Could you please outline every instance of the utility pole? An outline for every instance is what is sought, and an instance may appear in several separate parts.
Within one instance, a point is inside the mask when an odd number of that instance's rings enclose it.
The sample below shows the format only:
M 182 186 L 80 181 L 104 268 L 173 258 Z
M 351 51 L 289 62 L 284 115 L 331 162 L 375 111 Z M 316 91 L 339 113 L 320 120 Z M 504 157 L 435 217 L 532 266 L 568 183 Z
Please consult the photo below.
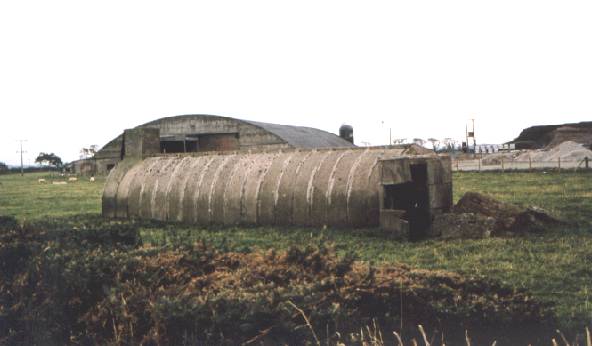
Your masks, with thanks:
M 393 144 L 392 141 L 392 131 L 390 127 L 389 129 L 389 146 Z
M 28 140 L 17 140 L 20 144 L 20 150 L 16 152 L 19 153 L 20 153 L 20 157 L 21 171 L 21 176 L 25 175 L 24 174 L 23 157 L 23 153 L 26 153 L 26 151 L 23 151 L 23 142 L 25 142 Z
M 473 137 L 474 147 L 476 151 L 476 144 L 475 127 L 475 120 L 474 118 L 470 120 L 472 120 L 472 129 Z
M 475 119 L 473 118 L 471 119 L 472 123 L 472 133 L 473 141 L 474 157 L 476 157 L 477 150 L 476 146 L 475 129 Z
M 471 117 L 472 125 L 472 130 L 468 132 L 468 125 L 469 124 L 465 123 L 465 135 L 467 152 L 470 153 L 470 146 L 469 139 L 473 138 L 473 153 L 475 158 L 476 156 L 477 149 L 476 145 L 475 130 L 475 119 Z
M 469 151 L 469 149 L 468 138 L 469 138 L 468 133 L 468 126 L 465 122 L 465 144 L 464 148 L 466 153 L 470 152 Z M 462 146 L 461 147 L 462 149 Z

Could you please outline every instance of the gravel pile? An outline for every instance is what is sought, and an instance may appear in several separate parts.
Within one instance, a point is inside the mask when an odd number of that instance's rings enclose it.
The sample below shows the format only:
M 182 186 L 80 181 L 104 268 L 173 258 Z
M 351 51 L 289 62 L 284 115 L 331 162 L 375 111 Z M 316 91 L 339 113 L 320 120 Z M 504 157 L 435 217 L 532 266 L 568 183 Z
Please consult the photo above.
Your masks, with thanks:
M 567 161 L 578 161 L 582 160 L 586 157 L 592 159 L 592 150 L 588 149 L 582 144 L 571 141 L 566 141 L 548 150 L 533 150 L 524 152 L 515 157 L 515 161 L 528 161 L 529 157 L 534 161 L 556 161 L 559 159 Z

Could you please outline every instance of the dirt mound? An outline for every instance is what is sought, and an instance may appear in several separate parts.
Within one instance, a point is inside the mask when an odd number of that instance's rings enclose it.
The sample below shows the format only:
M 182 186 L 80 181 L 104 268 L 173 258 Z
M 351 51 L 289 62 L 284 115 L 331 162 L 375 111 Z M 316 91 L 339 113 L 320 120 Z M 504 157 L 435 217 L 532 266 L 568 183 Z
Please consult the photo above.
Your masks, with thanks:
M 444 213 L 435 217 L 433 222 L 432 227 L 435 232 L 434 236 L 439 236 L 444 239 L 478 239 L 490 237 L 495 230 L 496 220 L 492 217 L 485 216 L 480 214 L 470 213 L 461 213 L 457 214 L 453 213 Z
M 443 271 L 415 270 L 402 265 L 374 266 L 355 261 L 352 256 L 338 257 L 333 248 L 322 245 L 291 249 L 285 252 L 276 251 L 244 253 L 221 252 L 203 243 L 173 248 L 140 247 L 133 239 L 133 230 L 102 232 L 104 236 L 85 241 L 85 236 L 96 234 L 91 229 L 79 234 L 74 230 L 56 235 L 51 231 L 19 228 L 4 232 L 0 238 L 0 301 L 3 308 L 0 315 L 0 344 L 240 344 L 248 341 L 271 344 L 305 344 L 313 340 L 311 329 L 316 330 L 320 338 L 334 343 L 337 330 L 343 335 L 376 321 L 387 331 L 401 324 L 401 318 L 411 329 L 420 323 L 431 329 L 463 331 L 467 328 L 476 334 L 485 329 L 496 331 L 510 329 L 523 331 L 527 327 L 548 331 L 552 311 L 524 291 L 517 291 L 494 282 L 466 277 Z M 311 328 L 306 327 L 303 314 L 310 320 Z
M 566 124 L 556 129 L 552 135 L 551 141 L 547 144 L 546 148 L 551 148 L 561 144 L 562 143 L 568 141 L 572 141 L 578 143 L 583 144 L 589 147 L 592 145 L 592 122 L 585 122 L 587 123 L 571 124 Z
M 535 150 L 523 152 L 516 156 L 514 160 L 521 161 L 528 161 L 530 159 L 541 162 L 556 161 L 559 159 L 566 161 L 581 161 L 587 157 L 592 160 L 592 150 L 589 149 L 582 144 L 571 141 L 565 141 L 549 149 L 541 150 Z
M 475 192 L 467 192 L 458 202 L 453 208 L 453 213 L 459 215 L 468 214 L 479 215 L 495 220 L 492 228 L 486 227 L 483 234 L 498 235 L 537 232 L 541 232 L 552 226 L 561 224 L 561 221 L 554 218 L 542 209 L 535 207 L 524 208 L 511 204 L 502 202 L 488 196 Z M 480 225 L 489 224 L 489 221 L 481 220 Z
M 512 162 L 523 162 L 527 163 L 530 159 L 533 162 L 554 162 L 556 165 L 559 158 L 563 161 L 582 161 L 587 157 L 592 160 L 592 151 L 584 144 L 571 141 L 566 141 L 547 149 L 525 150 L 506 152 L 493 153 L 484 156 L 482 160 L 482 165 L 500 165 L 502 160 L 507 163 Z
M 571 141 L 583 144 L 587 146 L 592 145 L 592 122 L 581 122 L 572 124 L 552 125 L 534 126 L 524 129 L 517 138 L 509 143 L 514 143 L 517 149 L 540 149 L 553 147 L 567 141 Z
M 499 152 L 497 153 L 486 154 L 482 159 L 482 164 L 485 165 L 501 165 L 502 161 L 507 162 L 515 161 L 516 153 L 512 152 Z

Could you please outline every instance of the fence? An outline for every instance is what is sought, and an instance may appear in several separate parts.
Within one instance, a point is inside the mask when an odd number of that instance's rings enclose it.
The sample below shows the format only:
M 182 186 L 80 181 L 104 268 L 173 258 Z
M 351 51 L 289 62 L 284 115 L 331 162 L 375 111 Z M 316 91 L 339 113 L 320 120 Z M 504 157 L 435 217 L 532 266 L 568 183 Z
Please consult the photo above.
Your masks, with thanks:
M 531 160 L 525 161 L 518 161 L 501 158 L 493 163 L 491 160 L 485 161 L 481 158 L 465 160 L 453 160 L 452 165 L 452 170 L 460 172 L 465 171 L 479 172 L 480 171 L 538 171 L 543 170 L 568 171 L 591 170 L 592 158 L 587 158 L 587 157 L 581 160 L 562 160 L 560 157 L 556 160 L 540 161 Z

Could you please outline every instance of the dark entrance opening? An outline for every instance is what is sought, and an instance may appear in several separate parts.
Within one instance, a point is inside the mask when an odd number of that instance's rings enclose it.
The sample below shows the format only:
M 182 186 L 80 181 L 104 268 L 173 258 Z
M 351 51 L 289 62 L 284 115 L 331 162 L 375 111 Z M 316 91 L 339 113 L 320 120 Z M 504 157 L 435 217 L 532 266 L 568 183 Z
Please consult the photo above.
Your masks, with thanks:
M 185 146 L 186 152 L 197 152 L 198 150 L 198 141 L 196 140 L 188 140 L 185 142 Z
M 160 146 L 161 153 L 182 153 L 191 152 L 214 151 L 239 150 L 239 137 L 238 133 L 214 133 L 212 134 L 195 134 L 185 135 L 184 139 L 174 138 L 170 137 L 165 139 L 161 137 Z
M 410 165 L 411 175 L 412 181 L 400 184 L 384 185 L 384 209 L 391 209 L 404 211 L 402 218 L 409 223 L 409 236 L 411 240 L 417 240 L 426 236 L 431 223 L 431 219 L 429 205 L 429 198 L 427 182 L 427 166 L 424 162 L 423 164 L 414 164 Z
M 160 149 L 162 153 L 177 153 L 194 152 L 198 152 L 198 143 L 197 139 L 191 140 L 187 140 L 183 141 L 165 140 L 161 140 L 160 145 Z
M 185 146 L 183 141 L 165 141 L 161 140 L 160 144 L 160 148 L 162 153 L 181 153 L 185 152 Z

